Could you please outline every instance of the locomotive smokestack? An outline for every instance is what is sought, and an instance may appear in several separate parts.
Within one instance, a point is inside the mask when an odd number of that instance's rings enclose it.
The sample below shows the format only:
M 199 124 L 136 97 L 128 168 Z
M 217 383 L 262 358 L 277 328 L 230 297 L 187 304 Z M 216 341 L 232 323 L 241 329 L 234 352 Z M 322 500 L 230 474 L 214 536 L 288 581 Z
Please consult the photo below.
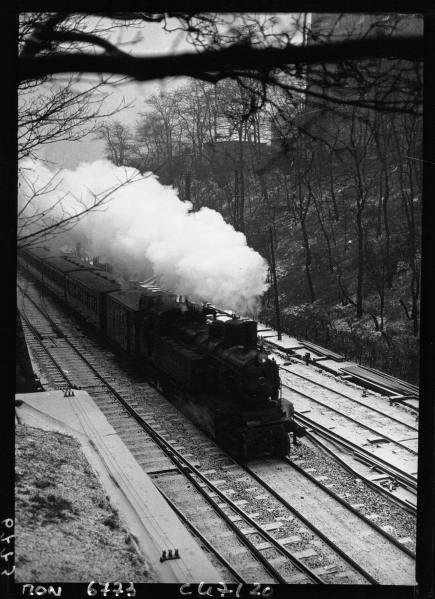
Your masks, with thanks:
M 224 322 L 224 334 L 223 347 L 226 348 L 236 346 L 245 346 L 245 331 L 244 322 L 238 319 L 234 319 Z

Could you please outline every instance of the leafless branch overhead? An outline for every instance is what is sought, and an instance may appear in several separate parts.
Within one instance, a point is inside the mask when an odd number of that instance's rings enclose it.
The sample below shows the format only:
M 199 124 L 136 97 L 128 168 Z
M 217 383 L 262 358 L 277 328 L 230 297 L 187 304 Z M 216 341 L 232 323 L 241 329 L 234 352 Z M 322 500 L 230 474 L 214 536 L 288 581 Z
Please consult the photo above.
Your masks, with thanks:
M 89 73 L 110 73 L 129 76 L 139 81 L 147 81 L 176 76 L 188 76 L 214 83 L 228 77 L 245 76 L 261 79 L 266 74 L 285 65 L 310 65 L 339 62 L 345 59 L 366 59 L 371 57 L 415 61 L 419 62 L 423 60 L 423 36 L 398 36 L 390 38 L 385 37 L 350 40 L 327 44 L 316 44 L 305 46 L 290 44 L 282 48 L 271 47 L 259 49 L 244 43 L 238 43 L 224 49 L 165 56 L 137 56 L 117 54 L 94 55 L 80 52 L 66 54 L 56 53 L 45 55 L 29 56 L 25 54 L 20 57 L 19 70 L 19 81 L 37 79 L 51 74 L 72 72 Z

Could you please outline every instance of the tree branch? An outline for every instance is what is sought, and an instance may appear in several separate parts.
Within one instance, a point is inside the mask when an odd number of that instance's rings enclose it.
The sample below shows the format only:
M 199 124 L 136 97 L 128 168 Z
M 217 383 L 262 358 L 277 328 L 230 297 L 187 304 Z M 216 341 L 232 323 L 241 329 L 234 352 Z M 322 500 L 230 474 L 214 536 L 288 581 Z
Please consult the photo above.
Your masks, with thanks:
M 402 306 L 404 309 L 406 316 L 406 317 L 408 320 L 412 320 L 413 316 L 412 317 L 412 313 L 410 314 L 407 307 L 404 302 L 402 298 L 401 299 L 400 297 L 399 302 Z
M 243 69 L 246 76 L 260 80 L 272 70 L 291 64 L 300 64 L 311 65 L 353 59 L 365 59 L 370 57 L 407 60 L 419 62 L 423 60 L 423 36 L 399 36 L 392 38 L 371 38 L 326 44 L 316 44 L 305 46 L 298 46 L 290 44 L 283 48 L 270 47 L 262 49 L 255 48 L 245 43 L 235 44 L 226 49 L 205 51 L 197 54 L 189 53 L 182 54 L 144 57 L 125 55 L 94 55 L 78 52 L 67 54 L 54 53 L 49 55 L 31 56 L 23 52 L 20 58 L 19 81 L 37 79 L 51 74 L 71 72 L 92 73 L 109 73 L 126 75 L 140 81 L 147 81 L 174 76 L 190 76 L 215 83 L 219 80 L 233 76 Z
M 73 32 L 70 31 L 66 32 L 54 32 L 49 39 L 59 42 L 83 42 L 99 46 L 105 49 L 109 55 L 118 55 L 129 56 L 128 54 L 122 51 L 106 40 L 96 35 L 80 32 Z

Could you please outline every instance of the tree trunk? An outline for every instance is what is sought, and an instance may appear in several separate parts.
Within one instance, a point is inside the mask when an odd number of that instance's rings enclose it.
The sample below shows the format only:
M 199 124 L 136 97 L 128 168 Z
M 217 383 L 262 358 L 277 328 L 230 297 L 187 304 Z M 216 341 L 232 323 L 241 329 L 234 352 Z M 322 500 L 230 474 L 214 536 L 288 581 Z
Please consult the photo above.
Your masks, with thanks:
M 384 313 L 385 301 L 385 297 L 384 288 L 382 287 L 380 294 L 380 330 L 383 331 L 384 329 Z
M 418 308 L 419 286 L 419 275 L 418 270 L 414 264 L 412 268 L 411 290 L 412 302 L 412 312 L 413 328 L 413 332 L 414 336 L 417 336 L 419 331 Z
M 386 177 L 385 184 L 385 192 L 383 200 L 383 207 L 384 223 L 386 239 L 385 252 L 386 277 L 388 290 L 391 290 L 393 283 L 393 277 L 391 260 L 390 251 L 390 231 L 388 213 L 388 203 L 390 192 L 389 183 L 387 177 L 387 173 L 385 172 Z
M 245 193 L 244 176 L 244 163 L 243 140 L 243 129 L 241 126 L 239 136 L 239 164 L 240 182 L 239 205 L 239 211 L 238 215 L 239 221 L 239 230 L 243 233 L 245 232 L 244 215 Z
M 313 199 L 318 217 L 318 220 L 325 238 L 327 245 L 328 251 L 329 267 L 329 271 L 331 275 L 333 272 L 333 261 L 331 249 L 331 246 L 328 234 L 322 220 L 319 207 L 316 200 L 314 195 L 313 194 Z
M 377 237 L 380 237 L 382 233 L 382 211 L 383 191 L 382 178 L 382 174 L 381 172 L 380 188 L 379 193 L 379 197 L 377 213 Z
M 306 254 L 305 265 L 305 270 L 311 298 L 311 303 L 314 303 L 316 300 L 310 269 L 312 262 L 311 250 L 310 249 L 308 233 L 307 232 L 305 220 L 302 220 L 301 225 L 302 229 L 303 241 L 305 249 Z
M 363 258 L 363 232 L 362 217 L 362 210 L 360 207 L 357 211 L 357 219 L 358 241 L 358 269 L 357 284 L 356 305 L 357 309 L 356 316 L 357 318 L 361 318 L 363 314 L 363 267 L 364 263 Z
M 332 161 L 331 159 L 330 178 L 330 182 L 331 198 L 333 203 L 334 211 L 334 217 L 336 222 L 340 221 L 339 220 L 339 212 L 334 189 L 333 174 L 332 165 Z

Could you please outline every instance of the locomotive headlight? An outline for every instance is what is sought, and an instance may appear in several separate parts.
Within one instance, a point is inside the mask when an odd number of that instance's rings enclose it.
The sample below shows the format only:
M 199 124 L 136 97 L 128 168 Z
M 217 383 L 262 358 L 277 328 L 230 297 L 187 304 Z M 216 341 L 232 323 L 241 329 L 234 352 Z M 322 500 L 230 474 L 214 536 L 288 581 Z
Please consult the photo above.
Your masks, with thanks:
M 257 357 L 258 361 L 260 364 L 264 364 L 267 360 L 268 359 L 268 355 L 265 353 L 259 353 Z

